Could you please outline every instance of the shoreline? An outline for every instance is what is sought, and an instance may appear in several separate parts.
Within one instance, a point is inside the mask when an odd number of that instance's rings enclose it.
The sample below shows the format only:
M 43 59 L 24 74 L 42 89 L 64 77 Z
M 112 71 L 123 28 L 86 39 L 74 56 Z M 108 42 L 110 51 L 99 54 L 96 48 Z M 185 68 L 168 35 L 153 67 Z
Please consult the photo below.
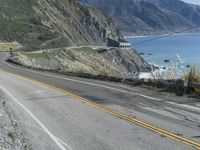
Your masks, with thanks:
M 196 33 L 177 33 L 167 36 L 166 34 L 160 35 L 155 35 L 155 37 L 151 36 L 152 35 L 146 36 L 127 36 L 127 41 L 129 41 L 135 49 L 139 51 L 143 55 L 142 57 L 150 64 L 157 65 L 165 67 L 166 72 L 170 72 L 170 68 L 171 69 L 175 70 L 175 78 L 185 76 L 183 75 L 188 74 L 188 73 L 191 67 L 196 64 L 197 68 L 199 68 L 200 70 L 200 60 L 199 49 L 200 45 L 198 41 L 199 41 L 200 37 L 200 33 Z M 161 41 L 157 41 L 151 42 L 151 40 L 150 40 L 148 44 L 141 44 L 137 47 L 138 46 L 133 44 L 136 43 L 140 41 L 148 41 L 150 39 L 159 39 L 159 37 L 164 37 Z M 164 62 L 165 60 L 169 60 L 171 62 Z
M 194 33 L 190 32 L 192 33 L 185 32 L 181 33 L 174 33 L 170 34 L 171 33 L 165 34 L 159 34 L 145 35 L 139 35 L 125 36 L 127 35 L 123 36 L 125 39 L 138 38 L 153 37 L 158 37 L 167 36 L 170 35 L 169 36 L 173 35 L 171 36 L 176 35 L 198 35 L 199 34 L 200 36 L 200 32 Z
M 167 70 L 168 69 L 164 69 L 163 70 L 164 66 L 156 64 L 148 63 L 151 65 L 152 69 L 152 71 L 148 73 L 146 72 L 140 72 L 140 75 L 139 73 L 138 79 L 158 79 L 156 80 L 163 79 L 167 79 L 165 74 Z

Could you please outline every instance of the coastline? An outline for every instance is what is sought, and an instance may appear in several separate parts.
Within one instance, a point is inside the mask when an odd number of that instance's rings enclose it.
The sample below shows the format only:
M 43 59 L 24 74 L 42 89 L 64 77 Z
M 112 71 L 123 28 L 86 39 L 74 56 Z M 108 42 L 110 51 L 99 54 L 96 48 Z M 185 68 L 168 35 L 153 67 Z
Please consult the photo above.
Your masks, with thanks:
M 166 36 L 170 35 L 168 36 L 175 35 L 196 35 L 200 34 L 200 32 L 194 32 L 196 33 L 190 32 L 192 33 L 185 32 L 181 32 L 183 33 L 170 33 L 166 34 L 168 33 L 164 34 L 154 34 L 150 35 L 152 34 L 148 35 L 131 35 L 131 36 L 129 35 L 125 36 L 127 35 L 122 36 L 126 39 L 134 38 L 138 38 L 153 37 L 159 37 Z
M 166 74 L 167 70 L 162 68 L 164 68 L 164 66 L 156 64 L 148 63 L 151 65 L 152 69 L 152 71 L 150 72 L 140 72 L 140 74 L 138 76 L 139 79 L 167 79 L 166 76 Z
M 188 73 L 189 69 L 195 64 L 199 67 L 200 67 L 200 56 L 199 49 L 200 45 L 199 41 L 200 37 L 200 32 L 196 33 L 175 33 L 170 35 L 168 34 L 157 35 L 151 36 L 153 35 L 143 36 L 125 36 L 126 40 L 130 42 L 135 49 L 141 53 L 142 53 L 143 57 L 149 64 L 159 66 L 162 68 L 166 68 L 164 70 L 165 77 L 166 75 L 173 71 L 170 70 L 175 70 L 175 73 L 173 73 L 174 78 L 178 78 Z M 152 38 L 153 39 L 160 39 L 161 36 L 162 40 L 149 41 L 149 43 L 147 44 L 134 45 L 134 43 L 136 43 L 140 41 L 144 41 Z M 142 77 L 144 76 L 145 77 L 150 75 L 142 75 Z M 162 72 L 157 74 L 163 74 L 163 70 Z M 164 62 L 165 60 L 170 61 L 168 62 Z M 179 57 L 179 59 L 177 55 L 181 55 Z

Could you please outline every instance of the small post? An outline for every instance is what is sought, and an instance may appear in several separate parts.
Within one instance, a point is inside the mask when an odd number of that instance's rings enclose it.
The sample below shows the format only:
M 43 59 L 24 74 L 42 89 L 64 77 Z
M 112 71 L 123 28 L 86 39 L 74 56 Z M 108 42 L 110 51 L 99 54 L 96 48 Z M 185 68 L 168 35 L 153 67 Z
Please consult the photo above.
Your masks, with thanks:
M 10 56 L 12 53 L 12 47 L 10 47 Z
M 190 73 L 188 79 L 188 81 L 185 80 L 184 87 L 184 94 L 186 94 L 189 88 L 189 87 L 191 80 L 192 73 L 193 69 L 191 67 Z M 186 85 L 186 86 L 185 87 L 185 85 Z
M 187 92 L 188 86 L 189 84 L 190 83 L 185 80 L 184 83 L 184 90 L 183 94 L 184 96 Z

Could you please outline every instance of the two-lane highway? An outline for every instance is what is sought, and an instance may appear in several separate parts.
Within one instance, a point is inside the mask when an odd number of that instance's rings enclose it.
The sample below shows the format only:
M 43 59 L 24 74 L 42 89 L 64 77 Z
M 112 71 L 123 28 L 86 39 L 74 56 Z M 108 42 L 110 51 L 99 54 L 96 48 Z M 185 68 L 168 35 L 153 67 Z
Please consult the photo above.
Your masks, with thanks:
M 155 149 L 191 149 L 199 147 L 200 125 L 200 120 L 199 118 L 200 110 L 197 102 L 191 105 L 185 104 L 189 100 L 186 98 L 178 98 L 172 95 L 165 94 L 147 90 L 140 88 L 133 88 L 126 85 L 119 84 L 72 77 L 68 77 L 45 72 L 39 72 L 28 69 L 18 67 L 7 63 L 2 59 L 0 65 L 0 89 L 6 94 L 9 99 L 8 103 L 13 109 L 29 140 L 34 149 L 86 149 L 91 150 L 100 149 L 119 149 L 124 150 Z M 4 53 L 1 57 L 4 58 Z

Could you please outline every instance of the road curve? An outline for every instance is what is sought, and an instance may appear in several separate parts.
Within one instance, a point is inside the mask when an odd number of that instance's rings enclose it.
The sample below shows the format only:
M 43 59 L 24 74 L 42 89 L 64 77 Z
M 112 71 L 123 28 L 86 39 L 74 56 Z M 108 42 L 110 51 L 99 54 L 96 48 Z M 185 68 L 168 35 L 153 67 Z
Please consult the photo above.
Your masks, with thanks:
M 127 120 L 123 116 L 111 115 L 101 108 L 97 110 L 96 107 L 90 107 L 95 102 L 99 106 L 105 106 L 125 113 L 129 112 L 129 115 L 137 114 L 140 117 L 149 123 L 149 118 L 155 121 L 156 125 L 162 126 L 164 125 L 157 123 L 162 120 L 157 116 L 147 117 L 144 111 L 139 111 L 135 108 L 142 104 L 151 106 L 144 110 L 154 113 L 159 113 L 160 110 L 153 110 L 152 106 L 166 105 L 166 108 L 180 111 L 189 111 L 181 106 L 182 105 L 173 107 L 165 100 L 158 97 L 154 97 L 147 92 L 140 93 L 140 89 L 132 89 L 124 85 L 114 85 L 106 82 L 92 81 L 84 79 L 72 78 L 66 78 L 69 80 L 63 80 L 67 77 L 59 76 L 59 78 L 54 77 L 54 74 L 48 74 L 48 76 L 42 73 L 32 72 L 25 70 L 16 68 L 2 62 L 0 65 L 1 69 L 11 72 L 13 74 L 3 71 L 0 72 L 1 82 L 1 88 L 10 98 L 18 101 L 33 114 L 35 118 L 32 115 L 32 123 L 33 125 L 41 130 L 35 132 L 37 136 L 41 136 L 41 139 L 46 139 L 40 143 L 35 139 L 30 143 L 35 143 L 35 146 L 40 149 L 46 149 L 47 145 L 53 149 L 64 146 L 65 148 L 72 149 L 154 149 L 192 149 L 192 147 L 188 147 L 188 143 L 182 139 L 182 142 L 177 142 L 177 137 L 164 138 L 163 133 L 157 134 L 135 125 L 136 121 L 132 125 L 130 120 L 127 122 L 121 119 Z M 81 101 L 77 101 L 74 99 L 82 99 L 72 94 L 62 92 L 62 90 L 72 91 L 74 93 L 91 100 L 93 102 Z M 20 108 L 14 111 L 24 117 L 22 122 L 30 122 L 30 118 L 31 114 L 28 115 L 23 112 L 25 111 L 19 112 Z M 190 127 L 186 133 L 188 137 L 197 132 L 197 128 Z M 189 112 L 192 117 L 199 116 L 198 111 L 191 109 Z M 168 118 L 170 129 L 174 129 L 174 125 L 171 123 L 175 116 L 172 118 Z M 178 124 L 176 127 L 185 129 L 187 127 L 182 124 Z M 40 81 L 51 86 L 45 86 L 32 80 Z M 61 88 L 61 93 L 57 90 L 50 88 L 52 86 Z M 29 131 L 29 126 L 26 127 L 26 131 L 30 136 L 33 131 Z M 14 75 L 13 73 L 33 79 L 31 80 Z M 195 125 L 187 122 L 183 122 L 191 126 Z M 10 99 L 10 105 L 14 107 L 14 105 Z M 39 131 L 44 131 L 42 136 Z M 52 140 L 55 144 L 49 144 Z M 198 145 L 198 140 L 194 142 Z M 134 117 L 128 117 L 129 120 Z M 177 134 L 172 133 L 174 137 Z M 48 135 L 48 139 L 44 137 Z M 113 117 L 115 116 L 120 118 Z

